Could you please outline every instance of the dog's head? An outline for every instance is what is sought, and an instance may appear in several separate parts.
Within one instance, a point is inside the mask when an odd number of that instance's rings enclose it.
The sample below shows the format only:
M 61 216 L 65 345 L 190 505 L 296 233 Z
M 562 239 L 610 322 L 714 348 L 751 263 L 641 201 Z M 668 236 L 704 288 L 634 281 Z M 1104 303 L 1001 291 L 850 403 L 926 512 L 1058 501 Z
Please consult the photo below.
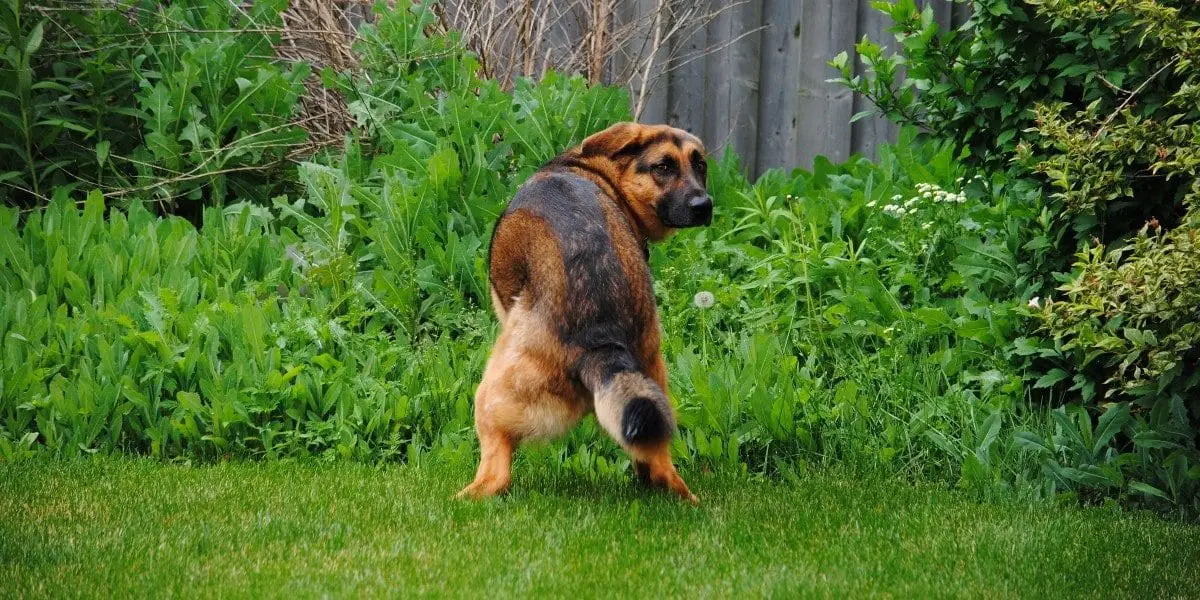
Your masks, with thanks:
M 585 139 L 578 149 L 579 159 L 603 171 L 624 197 L 642 233 L 652 240 L 662 240 L 675 229 L 708 225 L 712 219 L 713 203 L 706 189 L 707 167 L 704 145 L 698 138 L 683 130 L 664 125 L 644 125 L 633 123 L 619 123 Z

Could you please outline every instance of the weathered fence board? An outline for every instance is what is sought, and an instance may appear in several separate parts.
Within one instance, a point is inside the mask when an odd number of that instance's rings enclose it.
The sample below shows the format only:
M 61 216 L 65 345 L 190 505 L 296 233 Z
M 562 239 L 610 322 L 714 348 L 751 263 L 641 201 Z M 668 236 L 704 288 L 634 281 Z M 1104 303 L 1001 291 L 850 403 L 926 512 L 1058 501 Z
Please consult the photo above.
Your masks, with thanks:
M 851 125 L 850 148 L 855 152 L 870 152 L 876 144 L 895 139 L 898 133 L 898 126 L 888 119 L 880 116 L 873 116 L 858 120 Z M 865 36 L 891 50 L 895 47 L 894 36 L 886 31 L 891 24 L 889 17 L 870 7 L 870 0 L 859 0 L 858 17 L 858 40 Z M 854 114 L 873 109 L 869 100 L 857 93 L 854 98 Z M 861 62 L 856 62 L 855 75 L 863 75 L 867 72 Z
M 788 166 L 792 164 L 810 165 L 818 154 L 824 155 L 835 161 L 845 160 L 850 154 L 850 120 L 853 114 L 853 94 L 843 87 L 826 83 L 832 72 L 827 63 L 835 54 L 855 44 L 858 3 L 853 1 L 827 2 L 802 1 L 800 41 L 801 51 L 801 82 L 798 118 L 799 126 L 796 155 L 798 161 L 782 161 L 774 157 L 759 167 Z
M 767 164 L 792 157 L 798 140 L 799 122 L 801 62 L 800 46 L 801 5 L 794 0 L 765 0 L 763 14 L 770 15 L 772 25 L 763 29 L 760 66 L 759 125 L 757 132 L 757 161 L 744 163 L 752 170 L 758 161 Z M 735 150 L 743 150 L 735 145 Z
M 708 144 L 718 149 L 728 144 L 736 148 L 749 165 L 754 163 L 758 120 L 760 34 L 758 30 L 762 21 L 762 2 L 743 2 L 721 12 L 708 26 L 709 47 L 725 47 L 724 51 L 706 57 L 705 92 L 698 97 L 704 100 L 706 118 L 702 134 Z

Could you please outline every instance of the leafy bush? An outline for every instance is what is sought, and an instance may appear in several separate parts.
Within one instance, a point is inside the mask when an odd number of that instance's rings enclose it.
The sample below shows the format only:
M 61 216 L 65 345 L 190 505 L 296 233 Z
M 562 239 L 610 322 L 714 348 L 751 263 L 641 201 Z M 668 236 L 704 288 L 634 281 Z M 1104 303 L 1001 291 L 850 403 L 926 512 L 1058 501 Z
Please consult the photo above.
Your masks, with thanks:
M 1061 0 L 974 0 L 972 18 L 957 31 L 940 32 L 929 8 L 922 10 L 914 0 L 872 3 L 891 16 L 903 53 L 889 54 L 868 39 L 856 46 L 869 74 L 856 78 L 845 54 L 833 62 L 842 71 L 842 82 L 870 97 L 881 112 L 919 127 L 937 137 L 962 145 L 965 161 L 994 170 L 1007 169 L 1023 143 L 1036 149 L 1043 140 L 1057 141 L 1045 122 L 1046 115 L 1085 112 L 1100 121 L 1117 113 L 1142 122 L 1184 126 L 1197 118 L 1187 115 L 1191 68 L 1190 46 L 1200 12 L 1194 3 L 1129 0 L 1113 2 Z M 1100 164 L 1073 163 L 1077 168 L 1048 174 L 1052 183 L 1068 176 L 1076 187 L 1095 178 L 1086 169 L 1112 173 L 1103 186 L 1081 188 L 1081 195 L 1052 195 L 1051 209 L 1069 219 L 1070 230 L 1084 239 L 1095 232 L 1112 241 L 1137 230 L 1146 219 L 1155 215 L 1172 226 L 1184 212 L 1180 197 L 1190 183 L 1159 176 L 1132 176 L 1154 173 L 1155 149 L 1143 144 L 1112 147 L 1121 156 Z M 1039 160 L 1067 154 L 1061 148 L 1035 153 Z M 1032 165 L 1021 172 L 1046 172 L 1046 168 Z M 1184 120 L 1170 119 L 1183 106 Z
M 1082 252 L 1078 264 L 1082 270 L 1075 280 L 1064 286 L 1066 300 L 1048 303 L 1044 316 L 1047 329 L 1057 334 L 1063 351 L 1101 349 L 1072 361 L 1086 369 L 1093 362 L 1100 362 L 1112 376 L 1101 395 L 1094 379 L 1082 380 L 1084 397 L 1126 395 L 1140 398 L 1166 396 L 1178 402 L 1195 397 L 1200 375 L 1191 369 L 1200 357 L 1200 301 L 1200 229 L 1192 222 L 1170 231 L 1143 229 L 1130 246 L 1109 251 L 1099 246 Z
M 807 465 L 842 465 L 868 472 L 899 472 L 946 479 L 987 495 L 1008 493 L 1023 469 L 1010 433 L 1029 417 L 1021 413 L 1022 380 L 1004 354 L 1004 344 L 1019 320 L 1016 298 L 1005 304 L 989 303 L 979 290 L 1022 277 L 1012 259 L 1008 225 L 1022 209 L 1002 181 L 966 180 L 950 146 L 918 143 L 908 130 L 896 146 L 883 148 L 876 163 L 857 157 L 838 167 L 819 159 L 813 172 L 768 172 L 754 185 L 746 184 L 729 160 L 710 170 L 710 189 L 719 200 L 715 230 L 680 236 L 652 257 L 659 279 L 667 353 L 681 407 L 682 443 L 705 464 L 734 466 L 740 461 L 768 472 L 793 473 Z M 709 309 L 692 305 L 691 293 L 713 291 L 716 303 Z
M 1077 370 L 1073 380 L 1084 398 L 1133 398 L 1132 402 L 1111 403 L 1099 418 L 1095 441 L 1078 436 L 1091 430 L 1086 413 L 1078 410 L 1078 421 L 1060 418 L 1060 429 L 1071 437 L 1052 445 L 1032 436 L 1026 438 L 1041 456 L 1056 459 L 1047 462 L 1047 468 L 1065 483 L 1106 491 L 1127 489 L 1147 497 L 1184 504 L 1196 502 L 1200 485 L 1200 455 L 1197 451 L 1195 421 L 1200 418 L 1200 371 L 1194 367 L 1200 363 L 1200 227 L 1191 221 L 1168 232 L 1143 229 L 1130 246 L 1110 251 L 1100 246 L 1082 252 L 1078 264 L 1082 272 L 1064 288 L 1066 299 L 1049 303 L 1041 314 L 1046 331 L 1055 338 L 1055 347 L 1044 354 L 1064 359 Z M 1070 374 L 1059 368 L 1047 375 L 1047 380 L 1066 379 Z M 1089 450 L 1083 457 L 1068 455 L 1082 446 Z
M 985 169 L 1006 169 L 1011 177 L 1034 181 L 1046 190 L 1040 235 L 1023 229 L 1024 247 L 1041 250 L 1028 262 L 1043 272 L 1040 285 L 1020 292 L 1036 306 L 1056 288 L 1066 293 L 1038 312 L 1041 338 L 1014 339 L 1013 355 L 1030 357 L 1036 388 L 1062 390 L 1091 410 L 1068 408 L 1053 413 L 1058 434 L 1053 445 L 1031 433 L 1025 440 L 1044 462 L 1051 481 L 1089 496 L 1132 494 L 1194 506 L 1200 502 L 1198 491 L 1196 373 L 1200 360 L 1194 292 L 1200 284 L 1193 262 L 1200 142 L 1195 49 L 1200 45 L 1200 11 L 1195 3 L 1150 1 L 978 0 L 973 17 L 959 31 L 939 32 L 930 14 L 909 1 L 875 4 L 893 17 L 904 54 L 888 55 L 867 39 L 857 47 L 871 73 L 854 78 L 846 55 L 835 60 L 843 83 L 872 97 L 882 112 L 924 128 L 932 136 L 959 144 L 966 161 Z M 1105 431 L 1091 443 L 1092 427 Z M 1068 274 L 1068 259 L 1077 259 Z
M 113 211 L 105 221 L 103 201 L 93 192 L 82 212 L 63 199 L 30 218 L 17 238 L 15 214 L 5 210 L 3 264 L 5 295 L 0 317 L 4 334 L 3 429 L 28 440 L 29 432 L 60 457 L 99 450 L 145 452 L 153 455 L 213 457 L 227 454 L 273 457 L 312 453 L 376 459 L 419 449 L 449 424 L 469 426 L 468 384 L 455 374 L 480 370 L 476 355 L 462 351 L 472 338 L 421 345 L 396 343 L 386 311 L 364 308 L 370 294 L 306 285 L 289 263 L 286 241 L 296 234 L 273 227 L 264 213 L 247 206 L 207 210 L 202 229 L 178 218 L 158 219 L 135 205 L 127 215 Z M 22 444 L 2 440 L 3 457 L 11 460 Z

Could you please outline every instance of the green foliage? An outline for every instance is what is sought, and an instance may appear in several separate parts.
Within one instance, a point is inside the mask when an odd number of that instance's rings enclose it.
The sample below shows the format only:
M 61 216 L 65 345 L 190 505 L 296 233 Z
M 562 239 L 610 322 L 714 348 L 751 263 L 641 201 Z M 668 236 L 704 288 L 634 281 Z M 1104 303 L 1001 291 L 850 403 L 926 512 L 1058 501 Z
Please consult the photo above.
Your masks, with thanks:
M 78 211 L 65 196 L 20 226 L 11 211 L 4 220 L 4 359 L 1 447 L 9 461 L 25 454 L 33 442 L 58 455 L 121 450 L 168 456 L 292 456 L 312 453 L 366 459 L 413 458 L 430 450 L 467 460 L 472 452 L 470 398 L 495 328 L 483 305 L 482 230 L 471 229 L 460 197 L 433 186 L 438 169 L 389 169 L 390 152 L 370 159 L 352 151 L 341 165 L 302 165 L 303 196 L 267 207 L 246 204 L 207 210 L 199 230 L 179 219 L 158 219 L 138 207 L 108 216 L 97 193 Z M 840 168 L 823 162 L 816 172 L 773 173 L 749 188 L 730 159 L 712 170 L 713 189 L 724 196 L 715 230 L 682 236 L 652 253 L 682 431 L 677 444 L 683 460 L 723 470 L 794 474 L 815 466 L 843 464 L 864 472 L 898 472 L 944 478 L 985 494 L 1003 493 L 1019 475 L 1009 434 L 1019 422 L 1020 378 L 1009 371 L 996 343 L 1012 325 L 1013 308 L 978 305 L 960 292 L 991 284 L 993 269 L 952 267 L 986 250 L 1003 258 L 1005 211 L 978 202 L 987 192 L 981 180 L 961 188 L 950 150 L 907 142 L 875 164 L 859 158 Z M 587 474 L 628 468 L 620 453 L 590 421 L 557 450 L 532 450 L 531 457 Z M 899 194 L 912 212 L 899 219 L 884 208 Z M 713 291 L 716 305 L 702 309 L 691 302 L 697 291 Z M 501 177 L 494 171 L 476 173 L 458 163 L 464 177 Z M 577 85 L 554 79 L 531 88 Z
M 258 1 L 247 12 L 235 5 L 206 2 L 174 2 L 158 9 L 142 28 L 147 41 L 142 49 L 147 59 L 136 69 L 138 118 L 143 130 L 143 145 L 131 153 L 135 171 L 131 183 L 140 184 L 152 198 L 170 202 L 180 198 L 199 200 L 205 190 L 211 203 L 222 204 L 230 185 L 253 185 L 237 179 L 231 181 L 226 175 L 279 162 L 292 147 L 304 140 L 304 132 L 290 122 L 308 70 L 305 65 L 282 67 L 270 58 L 279 35 L 259 32 L 282 24 L 278 14 L 283 4 L 277 1 Z
M 921 144 L 907 130 L 896 146 L 882 148 L 876 163 L 858 157 L 839 167 L 819 159 L 813 172 L 771 172 L 749 187 L 728 160 L 710 170 L 710 189 L 717 195 L 719 214 L 713 231 L 681 235 L 651 257 L 658 274 L 667 353 L 684 430 L 677 449 L 713 466 L 746 464 L 751 468 L 788 474 L 810 465 L 847 464 L 866 472 L 903 472 L 944 479 L 985 495 L 1009 494 L 1023 467 L 1011 440 L 1014 428 L 1027 419 L 1018 411 L 1023 397 L 1020 374 L 1012 369 L 1004 348 L 1019 320 L 1016 297 L 1006 304 L 989 302 L 983 292 L 1010 288 L 1027 274 L 1018 267 L 1009 223 L 1022 218 L 1022 203 L 1002 180 L 965 179 L 950 146 Z M 713 291 L 716 304 L 706 310 L 690 303 L 692 293 Z
M 0 97 L 0 182 L 5 202 L 29 205 L 46 204 L 52 186 L 75 185 L 102 189 L 110 197 L 154 202 L 171 209 L 186 201 L 222 204 L 232 189 L 241 196 L 269 195 L 273 188 L 261 185 L 262 171 L 272 172 L 306 135 L 291 122 L 308 70 L 304 65 L 285 65 L 272 58 L 278 35 L 282 2 L 263 0 L 244 8 L 236 4 L 191 0 L 166 4 L 136 1 L 39 7 L 40 12 L 18 0 L 8 0 L 0 11 L 0 48 L 3 52 L 0 86 Z M 193 206 L 183 212 L 197 218 L 200 210 Z
M 1100 215 L 1102 226 L 1107 218 L 1141 215 L 1159 216 L 1170 226 L 1177 224 L 1200 164 L 1200 137 L 1195 128 L 1200 125 L 1196 89 L 1200 84 L 1193 49 L 1200 40 L 1200 11 L 1171 8 L 1143 0 L 1125 0 L 1117 3 L 1071 2 L 1052 0 L 1038 3 L 1038 15 L 1051 21 L 1052 32 L 1082 31 L 1094 37 L 1111 30 L 1128 38 L 1127 45 L 1137 53 L 1137 65 L 1151 73 L 1128 82 L 1132 90 L 1119 96 L 1122 102 L 1117 107 L 1095 99 L 1084 105 L 1046 99 L 1034 106 L 1035 132 L 1028 143 L 1017 147 L 1017 158 L 1030 170 L 1044 175 L 1054 190 L 1050 198 L 1072 215 Z M 1121 234 L 1138 227 L 1117 227 Z
M 551 77 L 510 94 L 476 77 L 474 62 L 450 40 L 425 37 L 428 8 L 385 14 L 377 29 L 365 33 L 361 50 L 369 57 L 391 48 L 422 48 L 445 60 L 427 61 L 412 74 L 413 102 L 402 103 L 408 75 L 371 71 L 374 67 L 396 69 L 396 62 L 368 63 L 362 79 L 378 82 L 379 88 L 363 86 L 364 129 L 373 144 L 354 144 L 335 164 L 303 163 L 297 173 L 298 196 L 205 209 L 198 229 L 178 219 L 159 220 L 135 204 L 126 212 L 106 212 L 101 194 L 91 193 L 82 211 L 74 208 L 69 187 L 58 188 L 51 206 L 19 223 L 15 212 L 4 213 L 5 242 L 2 260 L 4 369 L 0 376 L 0 449 L 9 460 L 28 452 L 34 436 L 58 455 L 114 450 L 213 457 L 226 454 L 274 457 L 313 453 L 371 459 L 414 457 L 433 446 L 469 452 L 470 400 L 494 328 L 487 313 L 483 250 L 492 221 L 526 175 L 555 151 L 628 114 L 623 97 L 609 88 L 587 89 L 580 78 Z M 409 124 L 387 135 L 370 128 L 384 121 Z M 527 132 L 528 142 L 500 140 L 500 132 Z M 424 92 L 452 82 L 440 99 Z M 373 114 L 379 106 L 394 107 L 395 113 Z M 549 110 L 544 105 L 571 107 L 569 112 Z
M 73 79 L 66 77 L 43 76 L 35 72 L 34 61 L 45 40 L 46 22 L 27 13 L 19 0 L 8 0 L 0 8 L 0 90 L 0 153 L 5 160 L 0 165 L 0 184 L 39 196 L 46 180 L 70 161 L 54 160 L 42 154 L 41 149 L 57 143 L 62 135 L 67 132 L 90 133 L 84 117 L 62 110 L 64 93 L 69 98 Z
M 1098 395 L 1093 380 L 1085 380 L 1085 400 L 1101 395 L 1107 398 L 1125 396 L 1141 398 L 1173 397 L 1177 400 L 1196 397 L 1200 374 L 1191 369 L 1200 358 L 1200 275 L 1200 230 L 1194 222 L 1168 231 L 1143 229 L 1131 245 L 1108 251 L 1100 246 L 1082 252 L 1079 258 L 1080 276 L 1063 287 L 1067 298 L 1048 304 L 1043 315 L 1046 328 L 1057 335 L 1063 351 L 1092 350 L 1075 361 L 1085 369 L 1097 362 L 1111 378 L 1103 382 L 1107 391 Z
M 127 215 L 114 211 L 106 222 L 99 194 L 92 194 L 82 212 L 63 199 L 30 218 L 17 238 L 15 215 L 5 213 L 3 329 L 4 333 L 3 430 L 18 432 L 33 430 L 58 456 L 115 449 L 167 456 L 232 454 L 273 457 L 312 452 L 364 457 L 392 455 L 413 440 L 430 439 L 429 422 L 466 424 L 464 383 L 449 389 L 427 382 L 447 379 L 445 372 L 473 370 L 446 348 L 397 345 L 378 318 L 364 318 L 345 290 L 305 287 L 289 266 L 284 242 L 296 234 L 269 235 L 266 219 L 246 206 L 227 212 L 207 209 L 201 230 L 177 218 L 162 220 L 135 206 Z
M 1081 252 L 1077 266 L 1081 269 L 1077 278 L 1063 287 L 1067 297 L 1050 303 L 1039 313 L 1046 333 L 1054 338 L 1054 346 L 1042 354 L 1072 366 L 1071 382 L 1085 402 L 1132 399 L 1110 405 L 1100 418 L 1100 426 L 1113 411 L 1123 411 L 1124 418 L 1109 428 L 1111 435 L 1094 446 L 1107 451 L 1107 478 L 1074 481 L 1090 488 L 1125 490 L 1153 499 L 1195 503 L 1200 482 L 1200 453 L 1197 449 L 1196 421 L 1200 419 L 1200 327 L 1200 227 L 1193 221 L 1166 232 L 1143 229 L 1130 246 L 1108 251 L 1101 245 Z M 1067 371 L 1055 369 L 1061 379 L 1069 377 Z M 1125 475 L 1135 478 L 1126 487 Z M 1076 465 L 1068 456 L 1063 464 Z
M 1084 405 L 1053 413 L 1061 444 L 1031 443 L 1059 485 L 1088 495 L 1129 494 L 1187 504 L 1197 502 L 1197 367 L 1200 363 L 1200 314 L 1195 308 L 1200 281 L 1195 268 L 1196 209 L 1200 166 L 1200 121 L 1196 48 L 1200 47 L 1200 11 L 1194 2 L 1035 0 L 977 0 L 973 17 L 957 31 L 939 32 L 930 11 L 908 1 L 874 3 L 892 16 L 903 54 L 888 54 L 867 39 L 857 47 L 869 75 L 855 78 L 844 54 L 831 63 L 842 71 L 841 82 L 869 96 L 882 112 L 960 145 L 966 162 L 1037 182 L 1046 189 L 1040 235 L 1021 230 L 1025 248 L 1039 248 L 1030 264 L 1042 272 L 1041 286 L 1027 290 L 1022 297 L 1050 298 L 1052 282 L 1064 294 L 1038 312 L 1041 338 L 1014 339 L 1013 355 L 1028 357 L 1035 389 L 1061 390 Z M 1115 409 L 1131 415 L 1097 446 L 1074 444 L 1096 419 L 1097 428 Z M 1138 439 L 1169 440 L 1158 446 L 1139 444 Z M 1114 408 L 1095 406 L 1100 401 L 1117 403 Z M 1067 274 L 1067 258 L 1076 260 Z
M 1106 111 L 1096 102 L 1076 111 L 1061 102 L 1037 106 L 1038 138 L 1018 148 L 1018 160 L 1051 181 L 1052 198 L 1072 214 L 1120 214 L 1120 206 L 1149 204 L 1155 217 L 1130 239 L 1106 248 L 1099 244 L 1078 253 L 1073 280 L 1060 287 L 1067 297 L 1050 305 L 1042 316 L 1044 332 L 1054 340 L 1055 351 L 1044 354 L 1071 367 L 1073 383 L 1085 402 L 1102 397 L 1107 400 L 1132 401 L 1135 418 L 1129 421 L 1113 444 L 1125 473 L 1138 480 L 1125 489 L 1148 498 L 1195 502 L 1200 484 L 1200 414 L 1198 366 L 1200 362 L 1200 272 L 1197 268 L 1200 186 L 1200 120 L 1195 91 L 1200 79 L 1195 63 L 1195 49 L 1200 41 L 1200 12 L 1149 2 L 1128 0 L 1109 4 L 1049 1 L 1038 3 L 1039 14 L 1052 19 L 1054 29 L 1084 28 L 1090 31 L 1118 27 L 1137 40 L 1142 65 L 1154 72 L 1129 94 L 1121 106 Z M 1142 182 L 1147 179 L 1169 184 L 1165 197 L 1155 198 Z M 1123 488 L 1121 479 L 1108 482 L 1108 487 Z M 1138 444 L 1152 438 L 1155 445 Z

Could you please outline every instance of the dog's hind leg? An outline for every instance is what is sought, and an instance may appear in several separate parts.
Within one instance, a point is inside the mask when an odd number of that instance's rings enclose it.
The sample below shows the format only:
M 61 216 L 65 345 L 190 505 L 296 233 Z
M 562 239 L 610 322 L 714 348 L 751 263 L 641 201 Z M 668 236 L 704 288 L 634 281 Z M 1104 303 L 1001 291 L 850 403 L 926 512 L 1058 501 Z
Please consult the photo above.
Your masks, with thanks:
M 634 473 L 639 482 L 649 486 L 667 489 L 693 504 L 699 503 L 697 497 L 692 494 L 672 463 L 669 450 L 669 442 L 650 448 L 632 448 Z M 660 354 L 656 354 L 647 369 L 647 375 L 658 384 L 665 394 L 667 390 L 668 378 L 665 362 Z
M 697 497 L 691 493 L 688 487 L 672 463 L 668 444 L 663 444 L 655 448 L 649 449 L 634 448 L 631 452 L 633 456 L 635 473 L 640 481 L 650 486 L 665 489 L 677 495 L 681 498 L 693 504 L 699 504 Z
M 475 424 L 481 450 L 480 461 L 474 481 L 459 492 L 456 497 L 484 498 L 496 495 L 506 490 L 511 480 L 511 468 L 512 456 L 519 439 L 496 418 L 505 412 L 506 405 L 511 403 L 502 375 L 505 367 L 496 357 L 504 355 L 508 337 L 502 333 L 485 368 L 484 376 L 476 392 L 474 410 Z

